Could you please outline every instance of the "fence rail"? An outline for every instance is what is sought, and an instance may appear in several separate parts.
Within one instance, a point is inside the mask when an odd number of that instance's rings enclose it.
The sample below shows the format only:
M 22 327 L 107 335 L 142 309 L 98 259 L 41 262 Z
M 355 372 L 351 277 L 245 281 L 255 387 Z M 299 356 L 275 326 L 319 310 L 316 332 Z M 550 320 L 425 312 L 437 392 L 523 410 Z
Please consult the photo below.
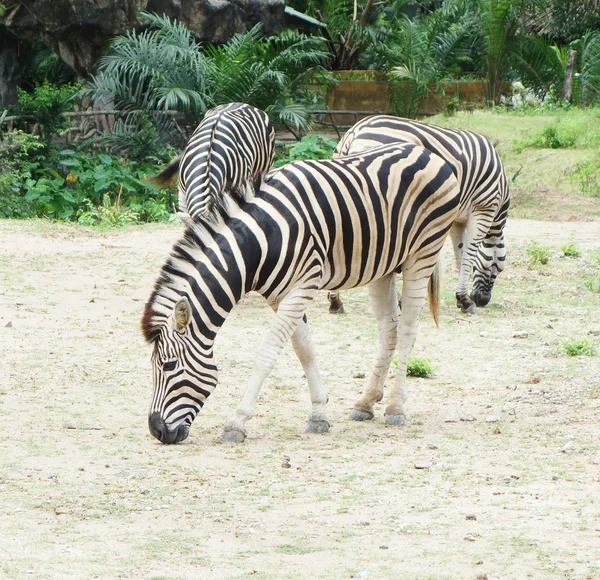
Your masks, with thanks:
M 89 110 L 87 111 L 76 111 L 64 113 L 64 117 L 71 121 L 71 126 L 65 130 L 65 134 L 67 143 L 72 143 L 78 140 L 91 137 L 98 133 L 111 132 L 117 119 L 132 115 L 141 114 L 145 111 L 137 110 L 128 111 L 114 110 Z M 343 132 L 364 117 L 382 113 L 382 111 L 312 109 L 307 111 L 313 118 L 313 124 L 319 126 L 334 130 L 340 139 Z M 6 109 L 0 117 L 0 141 L 3 131 L 12 132 L 18 127 L 29 133 L 40 134 L 41 130 L 40 124 L 30 115 L 16 115 L 8 116 Z M 179 123 L 184 117 L 181 113 L 173 112 L 166 114 L 173 118 L 177 129 L 186 141 L 189 136 Z M 290 134 L 291 138 L 282 131 L 277 131 L 283 140 L 299 140 L 300 136 L 295 130 L 287 125 L 282 127 Z M 346 117 L 349 122 L 344 122 Z

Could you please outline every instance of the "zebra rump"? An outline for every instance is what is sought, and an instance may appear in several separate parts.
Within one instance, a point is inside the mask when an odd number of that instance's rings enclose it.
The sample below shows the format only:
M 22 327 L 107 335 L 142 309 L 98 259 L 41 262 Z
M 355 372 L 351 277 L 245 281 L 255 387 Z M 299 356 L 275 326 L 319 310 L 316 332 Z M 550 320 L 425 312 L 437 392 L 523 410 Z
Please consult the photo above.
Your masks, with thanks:
M 328 396 L 318 370 L 316 354 L 308 332 L 306 312 L 317 292 L 324 289 L 345 289 L 369 284 L 370 301 L 378 323 L 379 350 L 364 396 L 356 403 L 353 419 L 373 418 L 373 404 L 383 397 L 383 385 L 394 351 L 398 347 L 398 373 L 385 414 L 389 424 L 403 424 L 407 358 L 416 337 L 417 318 L 428 292 L 436 316 L 438 278 L 433 276 L 440 251 L 458 211 L 459 189 L 451 167 L 439 157 L 418 146 L 406 144 L 378 148 L 362 154 L 337 159 L 292 162 L 269 174 L 252 200 L 226 198 L 223 220 L 216 223 L 197 222 L 187 229 L 162 268 L 143 315 L 142 326 L 146 340 L 153 344 L 152 366 L 154 388 L 149 417 L 150 432 L 163 443 L 175 443 L 186 438 L 192 422 L 217 384 L 217 368 L 212 356 L 217 333 L 236 303 L 250 290 L 262 294 L 275 312 L 271 328 L 258 352 L 246 392 L 234 416 L 226 423 L 223 438 L 228 441 L 243 441 L 246 436 L 245 423 L 253 415 L 260 387 L 273 367 L 286 341 L 290 338 L 307 378 L 312 404 L 307 430 L 322 433 L 330 428 L 324 411 Z M 398 308 L 394 277 L 403 273 L 402 314 Z

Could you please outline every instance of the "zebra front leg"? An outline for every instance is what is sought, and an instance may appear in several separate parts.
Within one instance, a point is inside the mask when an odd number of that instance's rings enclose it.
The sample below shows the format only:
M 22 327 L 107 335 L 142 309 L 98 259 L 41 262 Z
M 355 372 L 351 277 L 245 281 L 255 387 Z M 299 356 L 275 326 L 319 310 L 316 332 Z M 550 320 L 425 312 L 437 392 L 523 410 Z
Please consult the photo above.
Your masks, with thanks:
M 393 425 L 405 425 L 406 417 L 404 410 L 404 404 L 406 400 L 406 374 L 408 358 L 416 338 L 418 323 L 418 316 L 422 308 L 427 290 L 428 278 L 410 279 L 410 271 L 403 271 L 402 302 L 403 307 L 398 324 L 398 363 L 396 377 L 392 389 L 389 403 L 385 409 L 384 415 L 386 424 Z M 435 280 L 438 285 L 440 280 Z
M 221 440 L 228 442 L 243 442 L 247 435 L 245 428 L 245 424 L 254 414 L 259 391 L 264 381 L 271 371 L 285 343 L 295 332 L 316 290 L 306 290 L 286 297 L 279 305 L 269 332 L 262 344 L 257 355 L 249 383 L 241 402 L 236 411 L 235 415 L 225 424 Z
M 343 303 L 341 299 L 339 291 L 329 291 L 327 295 L 329 302 L 330 302 L 329 311 L 330 314 L 341 314 L 345 313 Z
M 399 313 L 400 312 L 395 284 L 396 275 L 392 273 L 374 282 L 369 285 L 369 297 L 372 310 L 377 320 L 379 345 L 376 360 L 365 391 L 361 398 L 356 403 L 350 417 L 354 420 L 368 420 L 374 417 L 373 405 L 382 400 L 384 384 L 397 343 L 397 332 Z
M 292 343 L 296 354 L 302 365 L 308 384 L 310 392 L 312 405 L 312 409 L 308 419 L 307 431 L 313 433 L 324 433 L 329 431 L 330 425 L 326 417 L 325 408 L 328 401 L 328 397 L 327 390 L 323 383 L 319 373 L 315 351 L 309 332 L 306 317 L 303 317 L 292 337 Z
M 475 257 L 478 249 L 478 245 L 485 236 L 489 230 L 493 217 L 488 214 L 480 213 L 473 213 L 469 216 L 463 238 L 464 246 L 460 265 L 458 283 L 456 293 L 457 307 L 461 308 L 463 312 L 467 312 L 475 315 L 477 311 L 475 304 L 468 294 L 468 285 Z

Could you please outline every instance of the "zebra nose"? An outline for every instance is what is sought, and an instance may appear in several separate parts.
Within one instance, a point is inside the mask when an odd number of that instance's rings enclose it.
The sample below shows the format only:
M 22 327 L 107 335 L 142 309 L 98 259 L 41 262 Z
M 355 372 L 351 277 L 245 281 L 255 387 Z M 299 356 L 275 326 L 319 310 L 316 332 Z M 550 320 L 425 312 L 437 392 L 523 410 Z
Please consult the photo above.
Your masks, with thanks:
M 165 423 L 158 412 L 153 412 L 149 417 L 148 421 L 150 433 L 156 438 L 160 441 L 164 443 L 166 438 L 167 432 L 167 428 Z

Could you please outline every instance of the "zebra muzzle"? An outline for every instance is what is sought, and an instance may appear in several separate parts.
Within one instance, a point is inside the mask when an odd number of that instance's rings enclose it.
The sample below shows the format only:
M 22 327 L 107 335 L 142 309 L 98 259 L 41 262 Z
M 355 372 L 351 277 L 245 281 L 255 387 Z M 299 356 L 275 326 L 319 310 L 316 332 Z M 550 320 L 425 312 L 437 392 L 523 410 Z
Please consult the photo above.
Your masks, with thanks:
M 154 412 L 149 417 L 148 421 L 150 433 L 162 443 L 167 444 L 174 444 L 184 440 L 189 436 L 189 425 L 185 424 L 181 424 L 174 429 L 170 429 L 158 412 Z

